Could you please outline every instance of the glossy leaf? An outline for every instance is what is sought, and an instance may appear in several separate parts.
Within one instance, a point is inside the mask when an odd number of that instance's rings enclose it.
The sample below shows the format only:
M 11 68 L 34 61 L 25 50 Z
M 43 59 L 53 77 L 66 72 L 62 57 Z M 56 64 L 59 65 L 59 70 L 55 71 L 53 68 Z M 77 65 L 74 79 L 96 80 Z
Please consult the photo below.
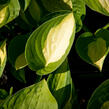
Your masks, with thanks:
M 14 19 L 19 15 L 20 7 L 19 1 L 17 0 L 10 0 L 9 3 L 2 7 L 0 7 L 0 28 Z
M 56 99 L 57 100 L 59 109 L 62 109 L 66 107 L 69 109 L 70 109 L 74 108 L 72 105 L 73 104 L 75 100 L 74 100 L 76 95 L 75 92 L 74 84 L 72 82 L 71 76 L 67 60 L 64 61 L 64 62 L 56 71 L 49 75 L 48 80 L 47 80 L 49 88 L 51 92 Z M 72 98 L 73 102 L 70 104 Z M 75 107 L 75 109 L 77 109 L 77 107 Z
M 29 66 L 32 70 L 37 71 L 37 74 L 42 75 L 44 75 L 52 72 L 64 61 L 70 50 L 73 43 L 75 31 L 75 23 L 74 18 L 72 13 L 61 15 L 57 17 L 53 18 L 50 20 L 41 25 L 41 26 L 34 31 L 28 40 L 26 46 L 26 52 L 25 50 L 26 58 L 27 62 Z
M 93 10 L 98 12 L 107 16 L 109 16 L 109 0 L 85 0 L 86 4 Z
M 90 64 L 94 65 L 95 66 L 101 71 L 102 69 L 103 64 L 104 60 L 106 57 L 108 53 L 109 49 L 109 31 L 104 29 L 101 29 L 97 31 L 94 35 L 91 33 L 87 32 L 82 34 L 78 39 L 76 43 L 76 50 L 78 54 L 82 59 Z
M 48 88 L 48 86 L 45 80 L 42 80 L 42 81 L 38 83 L 23 89 L 18 92 L 6 100 L 4 104 L 2 106 L 3 109 L 10 109 L 14 108 L 17 109 L 28 109 L 26 108 L 31 109 L 58 109 L 58 107 L 57 103 L 55 99 L 50 92 Z
M 2 42 L 0 42 L 0 77 L 1 77 L 5 67 L 7 58 L 6 45 L 6 40 Z
M 96 89 L 92 95 L 90 99 L 88 104 L 87 109 L 108 109 L 109 107 L 109 80 L 104 81 L 97 89 L 96 87 Z
M 25 47 L 27 40 L 29 36 L 29 34 L 25 35 L 20 35 L 19 37 L 19 35 L 12 39 L 9 45 L 8 51 L 9 59 L 10 62 L 16 70 L 21 69 L 27 65 L 27 63 L 25 59 L 24 50 L 25 52 Z

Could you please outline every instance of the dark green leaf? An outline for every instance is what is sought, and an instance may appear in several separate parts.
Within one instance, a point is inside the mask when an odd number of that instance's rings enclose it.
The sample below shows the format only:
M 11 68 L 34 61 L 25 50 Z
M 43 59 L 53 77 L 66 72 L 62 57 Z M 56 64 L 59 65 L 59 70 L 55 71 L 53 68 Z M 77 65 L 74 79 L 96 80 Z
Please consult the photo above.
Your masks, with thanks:
M 29 36 L 29 34 L 25 35 L 23 35 L 17 36 L 11 40 L 11 41 L 9 45 L 8 52 L 8 57 L 10 62 L 16 70 L 20 69 L 26 66 L 27 64 L 25 59 L 24 50 L 25 52 L 25 47 L 27 40 Z
M 97 67 L 101 72 L 102 68 L 103 65 L 104 61 L 104 60 L 106 57 L 108 53 L 109 49 L 109 31 L 104 29 L 99 29 L 93 36 L 93 34 L 88 32 L 84 33 L 81 35 L 80 36 L 77 41 L 76 44 L 76 50 L 78 54 L 82 59 L 90 64 L 91 64 Z
M 82 21 L 84 18 L 86 13 L 86 9 L 84 0 L 72 0 L 73 7 L 73 11 L 76 23 L 76 31 L 79 32 L 81 30 L 82 26 Z
M 87 109 L 108 109 L 109 107 L 109 80 L 104 81 L 96 90 L 95 90 L 90 99 L 88 104 Z

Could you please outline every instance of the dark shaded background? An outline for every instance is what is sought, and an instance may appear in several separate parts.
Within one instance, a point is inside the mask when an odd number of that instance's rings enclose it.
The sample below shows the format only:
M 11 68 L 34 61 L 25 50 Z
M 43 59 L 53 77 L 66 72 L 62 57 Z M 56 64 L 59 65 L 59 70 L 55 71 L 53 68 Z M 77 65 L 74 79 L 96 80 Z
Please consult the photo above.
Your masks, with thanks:
M 107 57 L 104 64 L 103 70 L 104 71 L 100 72 L 94 67 L 81 60 L 77 54 L 75 50 L 75 44 L 76 40 L 80 34 L 84 32 L 84 30 L 81 30 L 80 32 L 76 34 L 76 36 L 74 44 L 71 51 L 70 50 L 69 58 L 69 62 L 72 75 L 72 78 L 74 82 L 76 88 L 81 109 L 86 109 L 86 106 L 89 99 L 92 93 L 95 89 L 99 85 L 105 80 L 109 78 L 109 56 L 107 56 Z M 11 86 L 15 87 L 14 88 L 14 92 L 18 91 L 19 90 L 24 87 L 25 87 L 34 83 L 37 77 L 37 75 L 28 68 L 26 68 L 26 76 L 27 84 L 22 83 L 17 80 L 11 75 L 9 67 L 11 66 L 7 63 L 4 73 L 1 79 L 0 80 L 0 88 L 5 88 L 8 92 Z M 91 32 L 95 32 L 98 28 L 100 28 L 104 26 L 108 23 L 109 23 L 109 17 L 102 15 L 93 11 L 88 8 L 87 9 L 87 13 L 83 23 Z M 11 39 L 11 37 L 16 35 L 17 32 L 19 35 L 22 30 L 17 25 L 16 28 L 12 27 L 11 27 L 12 29 L 8 30 L 10 29 L 3 28 L 4 30 L 3 35 Z M 24 30 L 23 29 L 23 33 L 25 33 L 28 31 Z M 11 32 L 11 34 L 6 34 L 9 32 Z M 12 32 L 15 31 L 15 33 Z M 14 31 L 11 31 L 12 30 Z

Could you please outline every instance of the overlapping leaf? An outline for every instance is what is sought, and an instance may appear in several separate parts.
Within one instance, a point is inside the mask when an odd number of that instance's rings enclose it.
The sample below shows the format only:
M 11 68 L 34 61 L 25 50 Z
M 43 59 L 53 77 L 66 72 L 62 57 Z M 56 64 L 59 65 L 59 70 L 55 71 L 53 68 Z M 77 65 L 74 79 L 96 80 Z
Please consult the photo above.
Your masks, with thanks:
M 22 10 L 25 11 L 28 7 L 31 1 L 32 0 L 19 0 Z
M 74 15 L 76 23 L 76 31 L 79 32 L 81 30 L 82 26 L 82 21 L 83 21 L 86 14 L 86 9 L 84 0 L 72 0 L 73 10 Z
M 20 7 L 19 1 L 17 0 L 10 0 L 6 5 L 2 7 L 1 5 L 0 10 L 0 28 L 14 19 L 19 15 Z
M 26 108 L 31 109 L 58 109 L 58 107 L 57 103 L 55 99 L 52 95 L 48 88 L 48 86 L 45 80 L 42 80 L 42 81 L 29 87 L 23 89 L 18 92 L 12 96 L 8 98 L 2 106 L 2 109 L 14 109 L 12 108 L 19 109 L 28 109 Z
M 76 95 L 74 85 L 72 82 L 71 76 L 67 60 L 64 61 L 64 62 L 56 71 L 49 75 L 48 80 L 47 80 L 49 88 L 51 92 L 56 99 L 57 100 L 59 109 L 63 109 L 67 108 L 70 109 L 74 108 L 78 109 L 78 104 L 77 106 L 74 102 L 78 99 L 74 99 L 76 98 Z M 73 106 L 75 105 L 76 107 Z
M 101 29 L 99 30 L 94 34 L 87 32 L 82 34 L 78 39 L 76 43 L 76 50 L 78 54 L 82 59 L 90 64 L 91 64 L 97 67 L 101 72 L 102 68 L 103 65 L 104 61 L 104 60 L 106 57 L 108 53 L 109 49 L 109 31 L 105 29 Z
M 37 74 L 42 75 L 47 74 L 52 72 L 64 61 L 70 50 L 73 43 L 75 31 L 75 23 L 73 15 L 73 13 L 66 13 L 68 14 L 61 15 L 57 17 L 53 18 L 40 26 L 40 27 L 35 30 L 27 41 L 25 55 L 26 53 L 26 59 L 29 66 L 32 70 L 37 71 Z
M 42 8 L 37 1 L 38 0 L 31 0 L 30 4 L 28 8 L 25 12 L 21 11 L 20 15 L 23 21 L 29 26 L 31 27 L 29 28 L 37 27 L 38 24 L 43 14 L 43 12 Z
M 55 12 L 61 10 L 72 10 L 72 0 L 41 0 L 42 2 L 42 3 L 47 10 L 51 12 Z
M 109 16 L 109 0 L 85 0 L 86 4 L 93 10 L 103 14 L 107 16 Z
M 8 51 L 9 59 L 10 62 L 16 70 L 20 69 L 26 66 L 27 64 L 26 60 L 25 59 L 25 53 L 24 55 L 25 47 L 26 43 L 29 36 L 29 34 L 25 35 L 19 35 L 12 39 L 9 45 Z
M 7 57 L 6 46 L 6 40 L 2 42 L 0 42 L 0 77 L 1 77 L 6 64 Z
M 109 107 L 109 80 L 104 81 L 96 90 L 95 90 L 90 99 L 88 104 L 87 109 L 108 109 Z
M 0 108 L 2 104 L 5 100 L 8 95 L 8 92 L 3 89 L 0 89 Z

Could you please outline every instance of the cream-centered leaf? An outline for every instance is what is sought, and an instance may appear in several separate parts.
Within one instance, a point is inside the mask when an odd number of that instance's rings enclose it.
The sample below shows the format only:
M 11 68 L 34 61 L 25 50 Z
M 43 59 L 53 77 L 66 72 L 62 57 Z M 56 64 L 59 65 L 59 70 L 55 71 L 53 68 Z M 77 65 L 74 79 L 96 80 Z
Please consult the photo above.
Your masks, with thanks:
M 99 0 L 100 3 L 105 10 L 109 13 L 109 0 Z
M 7 7 L 6 7 L 0 10 L 0 23 L 2 23 L 5 18 L 6 13 L 7 9 Z
M 5 59 L 6 55 L 6 42 L 3 47 L 0 47 L 0 67 L 2 65 Z
M 46 66 L 51 63 L 58 61 L 65 53 L 69 45 L 70 41 L 70 39 L 74 30 L 74 27 L 75 23 L 74 18 L 72 13 L 69 14 L 56 26 L 52 28 L 51 28 L 50 32 L 49 32 L 46 40 L 44 45 L 43 52 L 46 62 Z

